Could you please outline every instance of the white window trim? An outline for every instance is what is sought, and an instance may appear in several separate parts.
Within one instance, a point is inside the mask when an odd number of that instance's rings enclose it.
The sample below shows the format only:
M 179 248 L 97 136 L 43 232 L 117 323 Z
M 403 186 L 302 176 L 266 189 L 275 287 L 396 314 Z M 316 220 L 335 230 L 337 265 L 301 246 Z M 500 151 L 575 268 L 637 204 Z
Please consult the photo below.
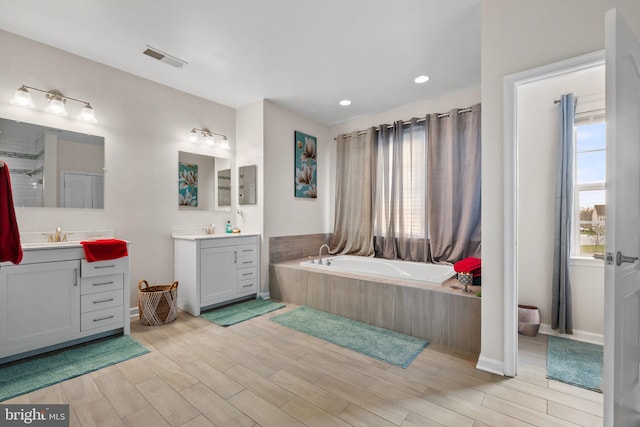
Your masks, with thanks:
M 606 190 L 606 182 L 600 182 L 596 183 L 574 184 L 573 199 L 573 218 L 570 263 L 571 265 L 590 266 L 600 266 L 604 267 L 604 261 L 602 260 L 580 254 L 580 219 L 579 196 L 581 191 L 589 191 Z M 605 115 L 604 110 L 595 112 L 596 114 L 580 119 L 576 118 L 574 132 L 574 145 L 577 140 L 577 127 L 579 124 L 605 122 Z M 577 161 L 578 153 L 574 146 L 574 183 L 577 179 Z M 600 149 L 582 151 L 581 153 L 589 152 L 602 151 Z M 604 150 L 606 151 L 606 145 Z

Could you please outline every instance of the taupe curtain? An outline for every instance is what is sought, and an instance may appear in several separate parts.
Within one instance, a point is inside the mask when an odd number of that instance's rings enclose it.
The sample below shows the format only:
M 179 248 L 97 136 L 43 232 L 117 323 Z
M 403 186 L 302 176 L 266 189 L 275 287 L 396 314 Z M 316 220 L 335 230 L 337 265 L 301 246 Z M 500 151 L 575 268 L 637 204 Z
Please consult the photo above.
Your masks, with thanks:
M 428 251 L 426 235 L 427 226 L 426 203 L 426 176 L 427 172 L 426 151 L 426 120 L 413 118 L 407 124 L 401 121 L 395 122 L 392 126 L 380 125 L 378 129 L 376 186 L 374 222 L 375 248 L 378 257 L 416 261 L 426 261 Z
M 427 180 L 429 236 L 430 242 L 430 262 L 454 262 L 469 256 L 480 257 L 481 221 L 481 113 L 480 104 L 472 106 L 470 112 L 460 113 L 458 109 L 451 110 L 447 116 L 441 117 L 434 115 L 429 116 L 427 165 L 428 175 Z
M 364 132 L 355 132 L 349 135 L 341 135 L 337 137 L 337 163 L 336 186 L 335 221 L 334 232 L 330 241 L 331 253 L 351 254 L 365 256 L 374 256 L 373 237 L 373 197 L 375 185 L 374 173 L 375 151 L 374 129 L 371 128 Z

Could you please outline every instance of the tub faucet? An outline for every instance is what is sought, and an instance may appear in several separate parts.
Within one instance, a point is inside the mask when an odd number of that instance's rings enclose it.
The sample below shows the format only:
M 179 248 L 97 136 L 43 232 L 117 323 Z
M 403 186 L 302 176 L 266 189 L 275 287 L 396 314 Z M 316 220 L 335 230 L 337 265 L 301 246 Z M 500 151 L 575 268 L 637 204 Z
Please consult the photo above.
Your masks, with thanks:
M 330 250 L 329 246 L 327 244 L 323 244 L 320 248 L 319 251 L 318 264 L 322 265 L 322 249 L 326 247 L 327 249 L 327 254 L 329 254 Z

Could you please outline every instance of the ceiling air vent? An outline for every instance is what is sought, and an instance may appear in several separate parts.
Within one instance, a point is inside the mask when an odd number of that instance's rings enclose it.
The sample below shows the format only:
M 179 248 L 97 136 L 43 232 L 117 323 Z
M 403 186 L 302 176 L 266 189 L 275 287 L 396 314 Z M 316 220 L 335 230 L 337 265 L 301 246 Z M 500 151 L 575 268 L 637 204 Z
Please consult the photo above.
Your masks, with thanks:
M 161 51 L 146 44 L 146 49 L 142 53 L 150 57 L 177 68 L 181 68 L 188 63 L 187 62 Z

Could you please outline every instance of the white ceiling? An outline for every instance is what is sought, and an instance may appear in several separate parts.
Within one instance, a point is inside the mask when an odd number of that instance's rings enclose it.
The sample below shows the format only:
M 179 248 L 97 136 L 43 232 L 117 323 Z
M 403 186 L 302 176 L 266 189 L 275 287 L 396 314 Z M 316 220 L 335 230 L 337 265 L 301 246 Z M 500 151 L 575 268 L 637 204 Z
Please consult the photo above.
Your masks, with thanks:
M 337 123 L 364 114 L 385 111 L 399 105 L 437 97 L 452 91 L 480 84 L 480 0 L 104 0 L 0 0 L 0 28 L 212 101 L 238 108 L 264 98 L 325 124 Z M 147 44 L 188 62 L 184 68 L 177 69 L 143 55 Z M 412 79 L 421 74 L 430 75 L 430 81 L 422 85 L 415 84 Z M 337 103 L 346 97 L 352 101 L 352 106 L 342 107 Z

